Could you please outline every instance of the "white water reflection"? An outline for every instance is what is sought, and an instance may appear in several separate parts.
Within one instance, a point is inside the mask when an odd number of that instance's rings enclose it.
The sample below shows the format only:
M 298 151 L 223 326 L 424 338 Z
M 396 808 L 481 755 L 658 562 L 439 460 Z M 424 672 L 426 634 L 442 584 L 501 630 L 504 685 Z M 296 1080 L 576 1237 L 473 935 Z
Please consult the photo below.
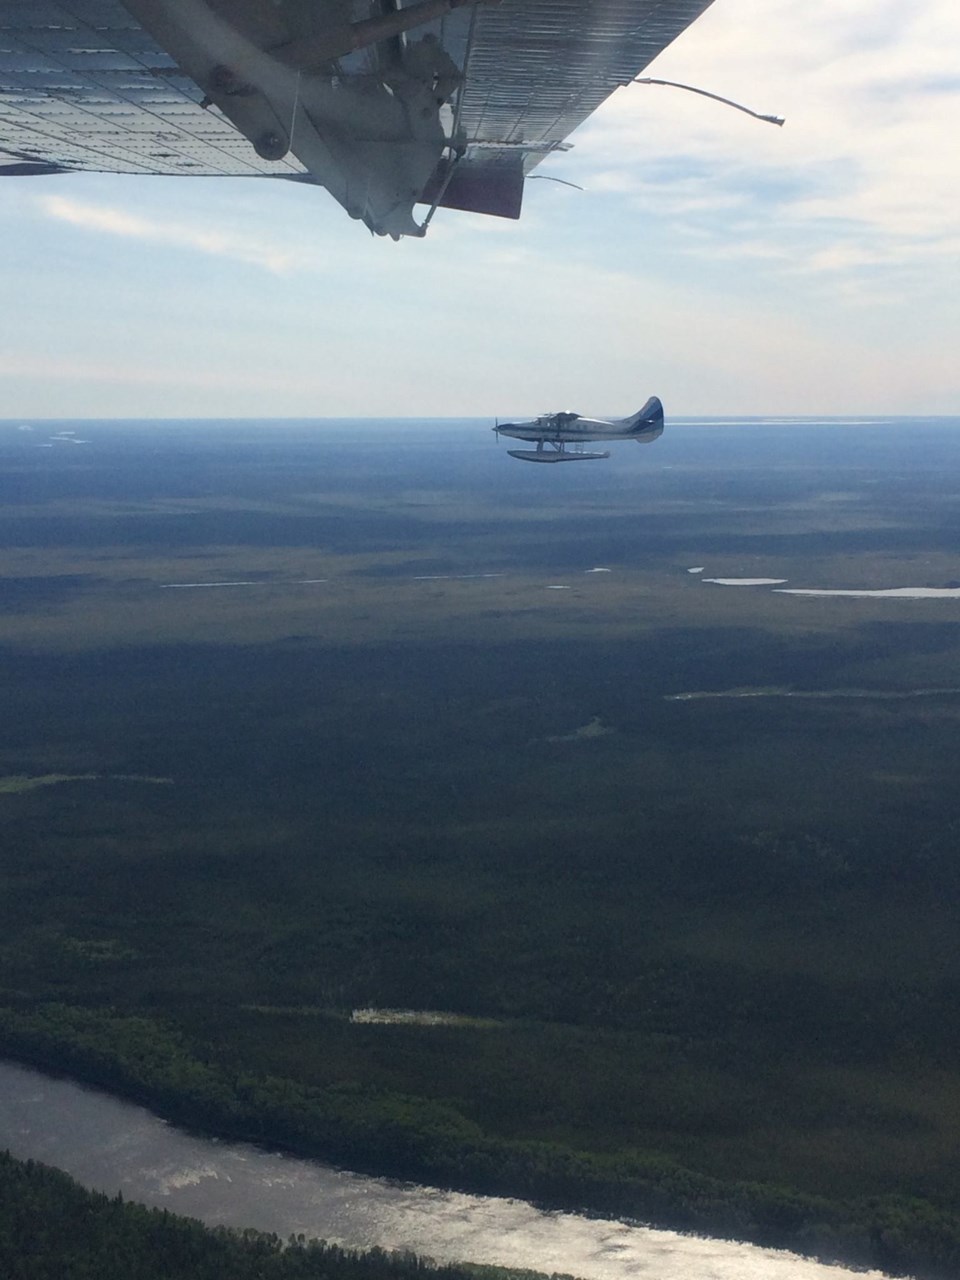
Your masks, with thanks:
M 901 587 L 884 589 L 816 589 L 780 588 L 778 593 L 802 596 L 878 598 L 924 599 L 930 598 L 945 599 L 960 599 L 960 587 L 935 588 L 931 587 Z
M 728 586 L 771 586 L 776 594 L 813 597 L 882 598 L 913 599 L 960 599 L 960 586 L 938 587 L 903 587 L 876 589 L 845 589 L 791 588 L 781 585 L 789 581 L 783 578 L 761 577 L 717 577 L 700 579 L 705 583 Z M 692 574 L 701 570 L 691 568 L 686 571 Z
M 251 587 L 305 585 L 313 585 L 329 582 L 325 577 L 316 579 L 289 580 L 281 579 L 236 580 L 216 581 L 186 582 L 163 583 L 159 585 L 160 589 L 213 588 L 226 587 Z
M 88 1187 L 198 1218 L 208 1223 L 323 1238 L 349 1246 L 412 1250 L 440 1261 L 464 1261 L 563 1272 L 588 1280 L 834 1280 L 856 1276 L 878 1279 L 881 1273 L 834 1268 L 784 1252 L 561 1213 L 545 1213 L 522 1201 L 466 1195 L 353 1175 L 316 1163 L 263 1151 L 253 1146 L 188 1136 L 142 1109 L 62 1079 L 54 1079 L 15 1065 L 0 1063 L 0 1145 L 21 1158 L 34 1158 L 62 1168 Z
M 228 587 L 246 587 L 264 585 L 269 585 L 264 581 L 238 580 L 236 581 L 190 582 L 164 583 L 159 585 L 161 589 L 211 588 Z
M 960 695 L 960 687 L 937 687 L 933 688 L 898 690 L 846 689 L 820 690 L 798 690 L 782 688 L 755 688 L 725 690 L 691 691 L 664 695 L 664 701 L 684 701 L 714 699 L 783 698 L 817 700 L 854 699 L 889 700 L 949 697 Z
M 758 577 L 756 578 L 703 578 L 702 582 L 728 586 L 759 586 L 781 584 L 789 580 L 781 578 L 768 578 Z

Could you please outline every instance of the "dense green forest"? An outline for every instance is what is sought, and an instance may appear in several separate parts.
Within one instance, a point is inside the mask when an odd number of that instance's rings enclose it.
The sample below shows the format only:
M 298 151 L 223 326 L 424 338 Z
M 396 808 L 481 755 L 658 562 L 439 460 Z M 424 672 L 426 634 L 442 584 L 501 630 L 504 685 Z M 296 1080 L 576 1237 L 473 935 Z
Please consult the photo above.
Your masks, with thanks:
M 0 1150 L 0 1274 L 7 1280 L 316 1280 L 538 1280 L 532 1273 L 489 1267 L 436 1265 L 415 1256 L 374 1250 L 360 1253 L 323 1242 L 295 1239 L 283 1242 L 276 1235 L 251 1230 L 209 1229 L 194 1220 L 87 1191 L 62 1172 L 31 1161 L 19 1162 Z
M 866 584 L 951 580 L 954 506 L 942 471 L 912 488 L 879 464 L 761 471 L 740 459 L 722 488 L 707 469 L 633 483 L 568 481 L 562 510 L 522 487 L 481 491 L 438 470 L 437 491 L 397 485 L 357 453 L 319 496 L 293 466 L 241 465 L 234 448 L 195 457 L 180 443 L 160 470 L 137 471 L 135 458 L 69 465 L 52 488 L 24 462 L 24 500 L 0 515 L 9 575 L 0 584 L 4 685 L 0 694 L 0 1041 L 5 1054 L 107 1086 L 193 1128 L 261 1140 L 357 1168 L 762 1241 L 938 1280 L 960 1274 L 959 1026 L 960 802 L 954 780 L 960 700 L 960 639 L 954 602 L 812 601 L 712 587 L 689 576 L 708 542 L 718 571 L 842 585 L 854 570 Z M 362 1009 L 447 1013 L 429 1022 L 357 1018 Z M 172 591 L 167 584 L 234 580 L 244 589 Z

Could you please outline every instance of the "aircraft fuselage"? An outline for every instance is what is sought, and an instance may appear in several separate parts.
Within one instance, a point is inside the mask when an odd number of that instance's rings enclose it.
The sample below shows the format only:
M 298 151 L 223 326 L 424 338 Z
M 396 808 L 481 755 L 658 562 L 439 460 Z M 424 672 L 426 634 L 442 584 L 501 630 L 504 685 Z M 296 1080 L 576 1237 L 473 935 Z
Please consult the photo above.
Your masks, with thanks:
M 500 434 L 524 441 L 550 440 L 559 442 L 578 443 L 638 438 L 638 433 L 628 426 L 605 420 L 589 418 L 571 414 L 565 415 L 545 415 L 528 423 L 515 423 L 501 424 L 496 429 Z M 571 422 L 556 423 L 556 419 L 562 417 L 575 419 Z

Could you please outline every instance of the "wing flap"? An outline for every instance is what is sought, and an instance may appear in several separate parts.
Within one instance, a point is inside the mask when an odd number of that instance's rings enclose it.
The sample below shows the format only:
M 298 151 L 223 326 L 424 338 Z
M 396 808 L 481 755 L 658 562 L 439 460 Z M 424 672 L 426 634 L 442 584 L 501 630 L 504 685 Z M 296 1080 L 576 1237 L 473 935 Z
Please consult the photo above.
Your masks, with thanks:
M 442 207 L 518 220 L 521 213 L 524 184 L 523 155 L 517 152 L 469 154 L 451 165 L 446 160 L 438 166 L 421 197 L 421 202 Z
M 501 6 L 479 10 L 469 57 L 459 119 L 471 153 L 478 143 L 487 146 L 499 143 L 522 150 L 527 174 L 620 86 L 628 83 L 710 6 L 711 0 L 506 0 Z

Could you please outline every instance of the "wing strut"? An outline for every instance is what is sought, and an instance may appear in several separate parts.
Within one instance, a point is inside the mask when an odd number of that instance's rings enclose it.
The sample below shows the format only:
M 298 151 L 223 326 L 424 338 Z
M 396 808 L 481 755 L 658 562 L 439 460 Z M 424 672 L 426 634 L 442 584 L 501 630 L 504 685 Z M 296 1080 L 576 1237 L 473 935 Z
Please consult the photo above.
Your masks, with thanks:
M 436 212 L 442 201 L 465 150 L 460 137 L 460 126 L 465 88 L 475 36 L 479 7 L 475 4 L 472 10 L 454 116 L 449 145 L 450 147 L 445 174 L 433 198 L 430 208 L 421 225 L 421 234 L 425 235 Z

